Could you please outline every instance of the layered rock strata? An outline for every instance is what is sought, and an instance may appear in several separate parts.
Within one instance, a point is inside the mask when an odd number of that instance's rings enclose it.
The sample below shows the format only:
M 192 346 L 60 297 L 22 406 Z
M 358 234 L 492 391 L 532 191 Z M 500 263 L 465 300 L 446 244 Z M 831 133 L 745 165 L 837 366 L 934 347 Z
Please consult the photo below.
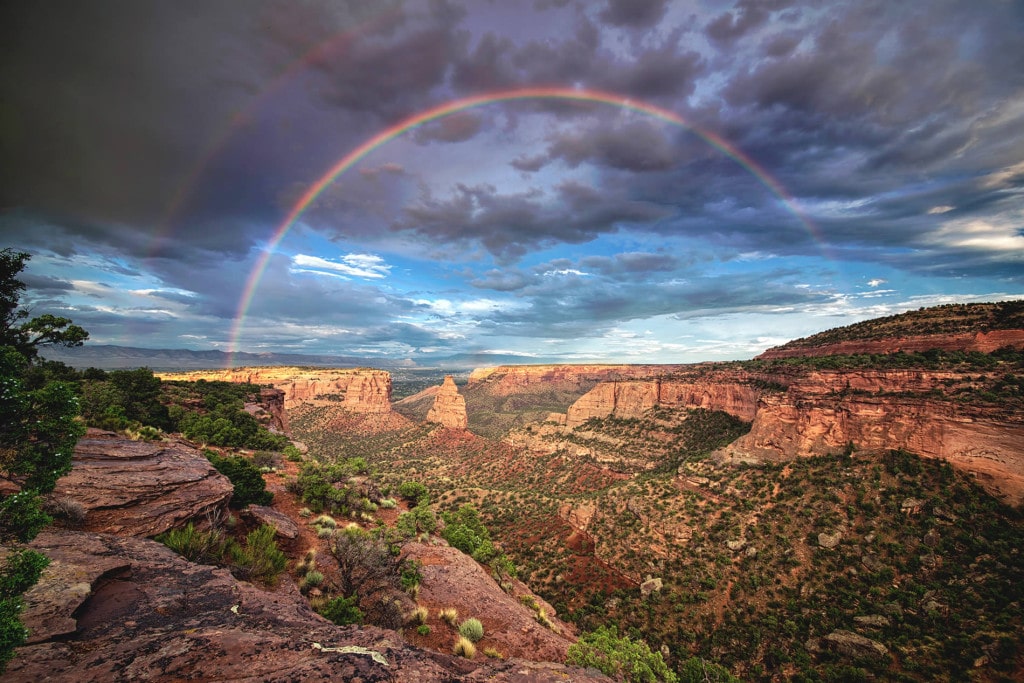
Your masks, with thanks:
M 445 427 L 455 429 L 467 429 L 468 422 L 465 399 L 460 393 L 451 375 L 447 375 L 435 396 L 433 407 L 429 410 L 426 421 L 440 424 Z
M 231 483 L 213 467 L 200 451 L 180 441 L 145 442 L 128 440 L 108 432 L 91 429 L 75 446 L 72 470 L 59 480 L 51 497 L 61 505 L 77 504 L 84 508 L 85 515 L 80 528 L 91 531 L 151 537 L 183 524 L 187 520 L 213 515 L 224 509 L 233 491 Z
M 500 366 L 474 369 L 470 375 L 467 390 L 485 385 L 489 394 L 498 396 L 554 390 L 565 391 L 579 390 L 582 394 L 599 382 L 606 381 L 654 377 L 673 372 L 679 366 L 659 365 L 526 365 L 522 366 Z
M 839 451 L 852 442 L 856 448 L 868 450 L 904 449 L 926 457 L 941 458 L 965 471 L 974 473 L 988 490 L 1014 505 L 1024 500 L 1024 417 L 1017 411 L 983 406 L 930 396 L 947 385 L 970 386 L 970 376 L 955 372 L 916 370 L 850 370 L 816 371 L 784 369 L 774 373 L 724 369 L 705 373 L 696 381 L 658 379 L 600 383 L 566 411 L 565 427 L 576 428 L 591 418 L 638 417 L 656 405 L 679 408 L 701 408 L 724 411 L 753 424 L 750 432 L 719 452 L 720 457 L 748 462 L 775 461 Z
M 638 417 L 655 406 L 678 408 L 700 408 L 725 411 L 745 421 L 752 421 L 756 415 L 759 391 L 746 383 L 709 380 L 694 382 L 655 379 L 647 381 L 606 382 L 598 385 L 572 405 L 567 412 L 565 423 L 567 427 L 572 428 L 580 425 L 592 418 L 619 417 Z
M 386 413 L 391 411 L 391 399 L 392 385 L 390 373 L 382 370 L 364 369 L 308 369 L 289 367 L 257 367 L 214 371 L 197 371 L 182 373 L 156 373 L 161 379 L 192 381 L 203 379 L 210 381 L 224 381 L 262 385 L 270 385 L 284 392 L 284 407 L 290 409 L 307 402 L 329 401 L 350 411 L 361 413 Z

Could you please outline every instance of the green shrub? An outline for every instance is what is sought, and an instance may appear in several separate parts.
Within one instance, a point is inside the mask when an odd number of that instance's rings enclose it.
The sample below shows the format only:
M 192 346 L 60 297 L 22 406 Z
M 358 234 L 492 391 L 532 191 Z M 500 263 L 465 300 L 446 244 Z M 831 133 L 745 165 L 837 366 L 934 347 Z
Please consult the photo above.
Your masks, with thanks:
M 484 655 L 490 658 L 499 659 L 503 659 L 503 655 L 499 651 L 492 647 L 488 647 L 484 649 Z
M 565 663 L 575 666 L 596 668 L 607 675 L 632 683 L 676 683 L 679 679 L 666 665 L 660 653 L 651 651 L 646 642 L 618 636 L 616 627 L 612 625 L 607 627 L 603 626 L 592 632 L 582 635 L 576 644 L 569 646 Z
M 484 628 L 481 622 L 476 618 L 468 618 L 459 625 L 459 634 L 475 643 L 482 639 L 484 635 Z
M 323 573 L 317 570 L 310 570 L 305 573 L 303 580 L 303 587 L 308 588 L 312 588 L 320 586 L 324 582 L 324 577 Z
M 679 669 L 679 677 L 680 683 L 740 683 L 740 679 L 734 676 L 725 668 L 719 665 L 694 656 L 685 661 Z
M 273 499 L 273 493 L 266 490 L 266 485 L 259 468 L 250 460 L 241 456 L 222 457 L 211 451 L 204 453 L 214 467 L 231 481 L 233 490 L 230 507 L 240 509 L 252 504 L 263 505 L 269 505 Z
M 230 542 L 220 531 L 214 529 L 203 531 L 196 529 L 193 523 L 189 522 L 185 527 L 173 529 L 156 537 L 157 540 L 190 561 L 203 564 L 221 564 Z
M 235 571 L 247 578 L 253 579 L 269 586 L 275 585 L 279 576 L 287 567 L 288 559 L 278 547 L 275 539 L 276 531 L 275 527 L 265 524 L 247 534 L 245 547 L 231 546 L 228 550 Z
M 348 625 L 353 624 L 358 625 L 363 623 L 364 616 L 358 606 L 359 601 L 357 596 L 346 597 L 342 596 L 336 597 L 328 601 L 319 611 L 320 614 L 337 625 Z
M 431 633 L 431 629 L 429 625 L 425 624 L 421 624 L 416 629 L 418 634 L 422 636 L 426 636 Z
M 419 482 L 410 480 L 402 483 L 398 488 L 398 493 L 404 498 L 413 503 L 418 503 L 425 498 L 429 498 L 429 492 L 426 486 Z
M 337 523 L 335 519 L 328 515 L 320 515 L 310 523 L 313 525 L 323 527 L 330 529 L 334 529 L 337 527 Z

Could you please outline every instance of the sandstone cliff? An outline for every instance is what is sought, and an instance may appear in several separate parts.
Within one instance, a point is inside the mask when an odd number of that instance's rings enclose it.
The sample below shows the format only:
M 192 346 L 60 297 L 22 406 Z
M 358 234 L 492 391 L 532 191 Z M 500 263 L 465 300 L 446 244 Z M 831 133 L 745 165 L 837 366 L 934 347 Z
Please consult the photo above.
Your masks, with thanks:
M 173 380 L 196 381 L 200 379 L 269 385 L 284 392 L 285 398 L 284 407 L 290 409 L 307 402 L 333 402 L 350 411 L 362 413 L 386 413 L 391 411 L 391 376 L 387 371 L 368 369 L 307 369 L 291 367 L 258 367 L 213 371 L 197 371 L 181 373 L 156 373 L 162 379 Z
M 1024 416 L 1017 411 L 929 397 L 932 390 L 963 377 L 950 372 L 904 371 L 811 372 L 792 382 L 786 392 L 765 392 L 759 400 L 751 431 L 722 451 L 723 456 L 757 460 L 780 460 L 793 457 L 841 451 L 848 442 L 864 450 L 902 449 L 928 457 L 944 459 L 960 469 L 977 475 L 980 483 L 996 495 L 1013 504 L 1024 502 Z
M 580 427 L 588 418 L 638 417 L 655 405 L 678 408 L 701 408 L 724 411 L 753 424 L 750 432 L 720 452 L 721 457 L 745 461 L 779 460 L 841 451 L 851 441 L 856 448 L 873 450 L 901 448 L 928 457 L 943 458 L 962 470 L 976 474 L 985 487 L 1011 504 L 1024 501 L 1024 416 L 1017 410 L 953 400 L 953 391 L 976 389 L 995 379 L 993 373 L 984 374 L 946 371 L 912 370 L 844 370 L 816 371 L 798 368 L 781 368 L 776 371 L 755 371 L 726 366 L 705 372 L 697 379 L 654 379 L 600 383 L 568 409 L 565 422 L 567 428 Z
M 427 415 L 427 421 L 441 424 L 442 426 L 454 429 L 465 429 L 468 424 L 465 399 L 460 393 L 451 375 L 447 375 L 435 396 L 434 403 Z
M 501 396 L 538 391 L 569 391 L 576 390 L 583 394 L 598 382 L 643 377 L 652 377 L 671 371 L 679 366 L 661 365 L 525 365 L 521 366 L 502 366 L 474 369 L 470 376 L 467 390 L 485 388 L 489 394 Z
M 572 405 L 567 412 L 565 425 L 570 428 L 579 426 L 591 418 L 602 418 L 613 416 L 622 418 L 639 417 L 647 410 L 657 405 L 674 408 L 700 408 L 725 411 L 745 421 L 752 421 L 755 417 L 759 392 L 738 378 L 736 382 L 708 380 L 695 382 L 664 379 L 607 382 L 598 385 Z

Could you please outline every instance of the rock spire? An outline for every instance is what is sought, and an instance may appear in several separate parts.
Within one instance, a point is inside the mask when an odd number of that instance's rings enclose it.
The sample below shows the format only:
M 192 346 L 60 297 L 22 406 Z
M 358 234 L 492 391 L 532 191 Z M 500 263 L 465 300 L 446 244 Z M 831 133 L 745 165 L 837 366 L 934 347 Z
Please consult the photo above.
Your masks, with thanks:
M 451 375 L 446 375 L 443 383 L 436 394 L 434 404 L 427 415 L 427 421 L 441 424 L 442 426 L 454 429 L 467 429 L 468 422 L 464 397 L 460 394 L 456 385 Z

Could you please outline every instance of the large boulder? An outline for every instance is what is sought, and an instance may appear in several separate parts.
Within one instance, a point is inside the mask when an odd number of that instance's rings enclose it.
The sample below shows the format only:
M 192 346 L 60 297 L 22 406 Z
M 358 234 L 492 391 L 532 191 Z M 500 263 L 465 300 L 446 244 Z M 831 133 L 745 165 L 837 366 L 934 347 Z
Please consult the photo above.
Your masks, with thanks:
M 92 682 L 133 681 L 229 680 L 243 682 L 290 680 L 437 681 L 610 681 L 601 675 L 556 664 L 510 660 L 494 662 L 479 656 L 475 662 L 412 647 L 395 632 L 372 627 L 337 627 L 314 613 L 287 576 L 275 591 L 265 591 L 234 578 L 227 570 L 188 562 L 160 544 L 147 539 L 68 531 L 43 532 L 31 545 L 53 559 L 40 581 L 26 596 L 25 622 L 33 631 L 31 643 L 18 650 L 5 675 L 4 681 L 36 683 L 43 680 Z
M 52 497 L 61 502 L 73 501 L 81 505 L 85 512 L 82 530 L 123 535 L 152 537 L 182 524 L 187 520 L 216 514 L 226 506 L 234 489 L 228 479 L 216 471 L 199 450 L 179 440 L 155 442 L 133 441 L 108 432 L 90 429 L 75 447 L 72 471 L 58 481 Z

